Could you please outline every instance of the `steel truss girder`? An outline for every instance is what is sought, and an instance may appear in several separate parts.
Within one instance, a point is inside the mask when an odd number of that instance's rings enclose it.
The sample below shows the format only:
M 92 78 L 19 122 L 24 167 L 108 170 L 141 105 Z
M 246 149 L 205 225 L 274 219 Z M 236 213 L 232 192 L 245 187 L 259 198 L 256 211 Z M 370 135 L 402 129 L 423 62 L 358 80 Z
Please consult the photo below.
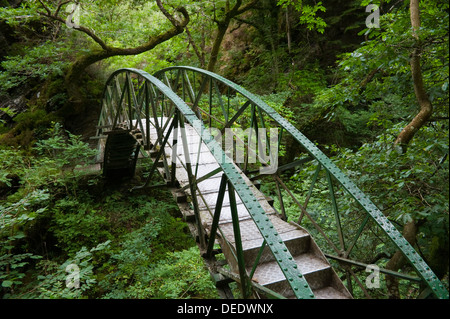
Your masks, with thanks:
M 448 299 L 449 295 L 444 286 L 422 258 L 388 219 L 368 197 L 313 143 L 290 123 L 258 97 L 236 84 L 214 73 L 194 67 L 184 66 L 165 68 L 155 73 L 155 77 L 168 81 L 167 72 L 177 72 L 177 82 L 182 77 L 188 78 L 185 72 L 189 71 L 204 77 L 200 91 L 204 89 L 207 82 L 214 85 L 215 90 L 220 94 L 216 83 L 220 83 L 232 89 L 248 99 L 251 105 L 258 108 L 259 116 L 263 112 L 267 115 L 282 128 L 283 132 L 289 133 L 306 151 L 312 158 L 318 162 L 318 168 L 316 174 L 323 168 L 325 170 L 329 186 L 334 213 L 339 220 L 333 189 L 333 182 L 337 182 L 360 206 L 366 214 L 366 218 L 360 228 L 358 237 L 370 217 L 402 253 L 406 259 L 417 273 L 423 282 L 433 293 L 438 298 Z M 221 166 L 229 181 L 245 204 L 262 235 L 266 238 L 272 252 L 277 255 L 284 250 L 283 244 L 278 240 L 276 232 L 268 232 L 268 219 L 258 202 L 252 199 L 252 195 L 242 178 L 232 165 L 226 163 Z M 296 293 L 296 297 L 306 297 L 310 293 L 308 289 L 304 290 L 301 286 L 305 284 L 298 272 L 294 263 L 290 261 L 289 253 L 282 255 L 279 264 L 288 279 L 294 279 L 293 288 L 301 291 Z M 183 92 L 187 92 L 193 102 L 194 109 L 186 117 L 187 121 L 195 120 L 198 113 L 198 103 L 201 93 L 196 96 L 191 86 L 186 89 L 183 82 Z M 214 140 L 204 129 L 203 124 L 199 133 L 220 163 L 224 154 L 212 147 Z M 229 122 L 222 100 L 219 99 L 220 108 L 224 111 L 225 127 L 235 121 L 248 105 L 248 101 Z M 343 238 L 340 234 L 341 253 L 346 257 L 351 250 L 356 240 L 346 249 Z M 340 224 L 338 219 L 338 230 L 341 234 Z M 183 105 L 183 112 L 187 105 Z M 257 120 L 255 115 L 252 121 Z M 211 86 L 210 95 L 213 91 Z M 214 118 L 210 116 L 209 121 Z

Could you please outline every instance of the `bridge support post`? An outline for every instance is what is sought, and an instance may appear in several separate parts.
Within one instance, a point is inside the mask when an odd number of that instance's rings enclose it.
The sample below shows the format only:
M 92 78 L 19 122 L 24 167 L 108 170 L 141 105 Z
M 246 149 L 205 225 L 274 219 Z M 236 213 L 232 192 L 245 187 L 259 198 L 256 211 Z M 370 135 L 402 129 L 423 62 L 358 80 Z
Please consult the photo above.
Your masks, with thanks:
M 223 199 L 224 199 L 225 191 L 227 183 L 227 179 L 225 174 L 223 174 L 221 178 L 217 201 L 216 203 L 214 215 L 210 233 L 210 237 L 209 237 L 207 250 L 205 256 L 207 258 L 211 258 L 214 245 L 214 244 L 220 218 L 220 213 L 222 209 Z
M 228 180 L 228 188 L 230 204 L 232 218 L 233 228 L 234 233 L 237 259 L 239 271 L 242 297 L 245 299 L 249 298 L 251 296 L 252 292 L 251 284 L 246 271 L 242 241 L 240 230 L 239 222 L 239 218 L 237 210 L 235 194 L 234 188 L 231 182 Z
M 174 129 L 172 145 L 172 160 L 170 176 L 170 181 L 172 186 L 175 186 L 176 182 L 176 168 L 177 148 L 178 136 L 179 118 L 179 114 L 177 110 L 175 110 L 174 119 L 173 118 L 174 124 Z

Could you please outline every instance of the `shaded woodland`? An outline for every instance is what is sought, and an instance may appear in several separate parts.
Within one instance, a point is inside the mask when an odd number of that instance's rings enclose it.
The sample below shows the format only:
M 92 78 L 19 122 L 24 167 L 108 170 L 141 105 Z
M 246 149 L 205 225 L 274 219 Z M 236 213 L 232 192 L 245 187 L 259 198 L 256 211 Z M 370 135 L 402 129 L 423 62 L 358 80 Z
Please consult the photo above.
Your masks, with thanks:
M 382 1 L 233 0 L 213 1 L 148 0 L 12 1 L 2 0 L 0 7 L 0 297 L 5 298 L 218 298 L 217 294 L 197 248 L 169 192 L 164 189 L 143 190 L 128 196 L 126 184 L 109 185 L 99 174 L 77 169 L 88 164 L 95 154 L 93 142 L 105 80 L 115 69 L 126 67 L 142 69 L 151 74 L 167 66 L 188 65 L 214 71 L 258 95 L 316 144 L 369 196 L 423 258 L 448 289 L 449 263 L 449 88 L 449 1 L 438 0 Z M 390 270 L 409 272 L 401 254 L 387 244 L 366 240 L 367 263 L 377 263 Z M 383 288 L 372 292 L 374 298 L 416 298 L 421 289 L 387 278 Z M 300 197 L 306 192 L 313 172 L 300 170 L 290 171 L 290 189 Z M 80 265 L 83 282 L 81 289 L 70 289 L 65 286 L 66 267 L 74 263 Z M 369 28 L 366 21 L 373 12 L 365 10 L 369 4 L 377 4 L 379 12 L 379 26 Z M 282 157 L 287 162 L 299 157 L 299 150 L 291 148 Z M 299 212 L 287 205 L 286 214 L 297 219 Z M 266 185 L 267 194 L 276 192 L 275 185 Z M 361 291 L 355 291 L 355 297 L 365 297 Z M 328 215 L 320 217 L 326 225 Z

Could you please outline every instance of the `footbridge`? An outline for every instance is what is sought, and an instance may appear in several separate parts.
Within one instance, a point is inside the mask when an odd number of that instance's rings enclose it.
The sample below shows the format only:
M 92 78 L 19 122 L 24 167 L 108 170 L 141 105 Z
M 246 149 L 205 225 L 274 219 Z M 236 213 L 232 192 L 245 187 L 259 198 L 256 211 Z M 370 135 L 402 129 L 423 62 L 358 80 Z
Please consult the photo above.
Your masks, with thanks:
M 419 298 L 448 298 L 448 291 L 416 251 L 378 208 L 320 149 L 277 112 L 258 97 L 240 86 L 214 73 L 188 66 L 181 66 L 163 69 L 153 75 L 137 69 L 121 69 L 114 72 L 106 82 L 96 137 L 104 175 L 110 178 L 134 174 L 137 160 L 147 167 L 144 184 L 135 188 L 169 187 L 174 195 L 222 297 L 233 298 L 230 282 L 237 282 L 242 298 L 295 298 L 302 299 L 371 297 L 370 283 L 374 284 L 379 275 L 395 277 L 420 291 Z M 403 272 L 394 272 L 370 263 L 375 252 L 363 250 L 367 241 L 373 246 L 381 244 L 393 251 L 400 250 L 408 264 Z M 304 169 L 310 171 L 310 185 L 300 198 L 290 186 L 289 179 L 293 172 Z M 299 156 L 289 160 L 283 154 L 294 147 Z M 373 282 L 364 281 L 370 274 Z

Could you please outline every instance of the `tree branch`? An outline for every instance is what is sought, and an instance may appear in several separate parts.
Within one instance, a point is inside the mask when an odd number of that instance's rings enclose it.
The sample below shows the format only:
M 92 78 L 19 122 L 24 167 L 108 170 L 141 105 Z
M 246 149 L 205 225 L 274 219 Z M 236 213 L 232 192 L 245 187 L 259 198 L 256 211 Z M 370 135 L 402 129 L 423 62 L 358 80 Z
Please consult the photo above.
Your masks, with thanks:
M 185 29 L 190 45 L 192 45 L 194 51 L 198 58 L 200 62 L 201 68 L 204 68 L 205 66 L 205 62 L 204 55 L 200 53 L 200 51 L 197 46 L 187 26 Z
M 181 6 L 176 9 L 176 11 L 180 12 L 183 16 L 183 20 L 179 21 L 165 9 L 160 0 L 156 0 L 158 6 L 161 11 L 168 19 L 172 24 L 173 26 L 179 30 L 181 30 L 185 28 L 189 22 L 190 18 L 188 13 L 186 9 L 185 8 Z
M 46 10 L 47 14 L 43 14 L 41 13 L 39 14 L 45 15 L 51 17 L 52 15 L 51 10 L 40 0 L 39 1 L 40 3 L 45 10 Z
M 61 17 L 58 15 L 62 5 L 68 4 L 68 3 L 72 1 L 66 1 L 59 4 L 54 14 L 52 14 L 50 9 L 42 2 L 44 1 L 39 0 L 40 3 L 46 12 L 47 13 L 41 12 L 38 13 L 49 18 L 53 20 L 58 21 L 62 23 L 66 23 L 66 20 Z M 109 50 L 111 48 L 91 30 L 85 27 L 81 26 L 74 26 L 73 28 L 82 32 L 89 36 L 91 38 L 105 50 Z
M 420 28 L 419 1 L 417 0 L 410 0 L 410 15 L 411 25 L 413 29 L 413 36 L 416 41 L 415 47 L 411 55 L 410 64 L 411 72 L 416 99 L 420 107 L 420 111 L 414 118 L 400 133 L 394 143 L 395 146 L 400 145 L 402 153 L 405 153 L 409 142 L 411 141 L 415 134 L 430 118 L 433 112 L 433 106 L 427 94 L 423 80 L 420 61 L 421 50 L 420 47 L 420 40 L 418 32 Z
M 156 36 L 150 36 L 146 42 L 135 47 L 125 48 L 111 46 L 95 34 L 95 31 L 83 26 L 73 25 L 72 28 L 85 34 L 101 47 L 101 50 L 96 50 L 81 56 L 76 59 L 67 70 L 65 77 L 65 82 L 68 93 L 72 100 L 75 104 L 74 108 L 75 112 L 79 112 L 82 106 L 82 95 L 79 89 L 79 81 L 85 69 L 94 63 L 114 56 L 125 55 L 136 55 L 151 50 L 156 46 L 183 32 L 185 27 L 189 22 L 189 15 L 187 11 L 183 6 L 176 9 L 177 12 L 181 13 L 182 17 L 178 19 L 166 10 L 160 0 L 156 0 L 157 6 L 173 26 Z M 38 0 L 42 8 L 38 13 L 52 20 L 60 22 L 64 24 L 68 24 L 67 18 L 62 17 L 61 13 L 63 6 L 73 2 L 77 3 L 77 1 L 59 0 L 54 13 L 46 1 Z M 73 12 L 67 17 L 71 19 Z
M 102 56 L 107 57 L 117 55 L 127 55 L 138 54 L 149 50 L 158 44 L 183 31 L 184 27 L 189 23 L 189 15 L 186 9 L 183 7 L 176 8 L 183 16 L 183 20 L 179 21 L 165 9 L 160 0 L 156 0 L 158 6 L 161 11 L 167 17 L 174 27 L 163 34 L 155 37 L 151 37 L 148 42 L 140 46 L 133 48 L 121 48 L 109 46 L 89 28 L 82 26 L 74 26 L 73 29 L 83 32 L 99 45 L 105 51 L 98 55 L 98 59 Z M 65 19 L 58 15 L 63 6 L 73 1 L 64 1 L 59 3 L 55 12 L 56 13 L 52 13 L 49 7 L 41 0 L 38 0 L 45 11 L 39 13 L 51 19 L 62 23 L 66 23 Z
M 241 7 L 243 8 L 238 8 L 237 13 L 237 15 L 239 15 L 251 9 L 257 4 L 259 0 L 254 0 L 248 3 L 243 6 Z
M 62 6 L 71 2 L 70 0 L 66 1 L 62 2 L 60 0 L 56 10 L 55 11 L 54 16 L 58 16 L 60 10 Z M 41 3 L 42 5 L 42 2 Z

